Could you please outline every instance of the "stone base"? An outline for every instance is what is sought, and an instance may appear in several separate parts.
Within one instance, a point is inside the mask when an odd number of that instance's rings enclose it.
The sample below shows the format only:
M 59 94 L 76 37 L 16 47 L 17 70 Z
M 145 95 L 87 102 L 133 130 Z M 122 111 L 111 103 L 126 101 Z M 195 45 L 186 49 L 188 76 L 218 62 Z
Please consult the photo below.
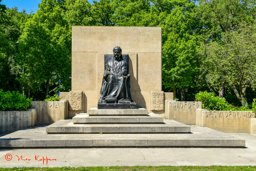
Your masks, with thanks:
M 101 109 L 95 108 L 91 108 L 88 110 L 88 114 L 91 116 L 95 115 L 96 116 L 135 116 L 148 115 L 148 113 L 147 109 L 143 108 L 133 109 Z
M 190 127 L 183 124 L 177 122 L 173 122 L 166 124 L 75 124 L 70 120 L 62 120 L 50 125 L 46 127 L 46 132 L 49 134 L 104 134 L 118 134 L 122 133 L 127 134 L 127 133 L 132 134 L 151 133 L 149 134 L 162 133 L 190 133 L 191 131 Z
M 85 113 L 80 113 L 82 114 L 76 115 L 77 116 L 73 117 L 72 122 L 75 124 L 97 124 L 95 123 L 102 124 L 143 124 L 147 123 L 162 124 L 164 121 L 163 117 L 151 113 L 147 116 L 89 116 L 89 115 Z
M 0 141 L 0 149 L 3 148 L 68 148 L 89 147 L 93 148 L 100 147 L 165 147 L 218 147 L 239 147 L 243 148 L 245 145 L 245 140 L 237 138 L 229 134 L 220 132 L 215 130 L 204 127 L 191 126 L 191 130 L 192 134 L 126 134 L 60 134 L 47 134 L 45 130 L 47 127 L 38 127 L 21 130 L 17 131 L 13 133 L 1 136 Z M 178 123 L 178 122 L 171 120 L 165 120 L 166 123 Z
M 121 104 L 117 103 L 107 103 L 105 104 L 98 104 L 98 109 L 138 109 L 138 106 L 135 104 L 131 103 L 129 104 L 125 103 Z

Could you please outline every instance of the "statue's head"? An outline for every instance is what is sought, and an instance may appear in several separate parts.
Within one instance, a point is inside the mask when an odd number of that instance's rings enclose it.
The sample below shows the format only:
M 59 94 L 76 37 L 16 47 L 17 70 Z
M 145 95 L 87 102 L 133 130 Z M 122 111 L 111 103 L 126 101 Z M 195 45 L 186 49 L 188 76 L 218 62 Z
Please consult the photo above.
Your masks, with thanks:
M 113 50 L 114 58 L 117 60 L 122 58 L 122 49 L 118 46 L 114 47 Z

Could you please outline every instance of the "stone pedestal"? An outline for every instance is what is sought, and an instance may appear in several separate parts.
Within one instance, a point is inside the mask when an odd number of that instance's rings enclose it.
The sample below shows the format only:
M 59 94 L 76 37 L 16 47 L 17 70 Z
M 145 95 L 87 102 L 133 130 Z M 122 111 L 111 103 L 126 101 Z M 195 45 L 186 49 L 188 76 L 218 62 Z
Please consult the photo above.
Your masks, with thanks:
M 69 133 L 75 134 L 79 133 L 81 134 L 114 133 L 112 134 L 119 133 L 188 133 L 191 131 L 190 127 L 185 125 L 179 124 L 163 124 L 163 118 L 159 116 L 153 114 L 149 114 L 147 110 L 143 108 L 137 109 L 103 109 L 91 108 L 88 112 L 88 114 L 81 114 L 74 117 L 72 121 L 69 120 L 58 122 L 49 126 L 48 126 L 46 130 L 48 134 L 71 134 Z

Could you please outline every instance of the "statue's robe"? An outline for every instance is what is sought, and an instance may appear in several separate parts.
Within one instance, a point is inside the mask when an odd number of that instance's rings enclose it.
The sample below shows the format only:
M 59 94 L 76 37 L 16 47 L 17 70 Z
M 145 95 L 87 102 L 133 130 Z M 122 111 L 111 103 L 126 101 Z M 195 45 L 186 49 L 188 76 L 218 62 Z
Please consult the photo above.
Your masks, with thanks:
M 126 61 L 122 59 L 118 61 L 113 58 L 107 62 L 105 66 L 104 76 L 101 89 L 99 103 L 114 103 L 120 101 L 118 100 L 130 99 L 129 94 L 127 88 L 127 78 L 128 80 L 127 71 L 127 63 Z

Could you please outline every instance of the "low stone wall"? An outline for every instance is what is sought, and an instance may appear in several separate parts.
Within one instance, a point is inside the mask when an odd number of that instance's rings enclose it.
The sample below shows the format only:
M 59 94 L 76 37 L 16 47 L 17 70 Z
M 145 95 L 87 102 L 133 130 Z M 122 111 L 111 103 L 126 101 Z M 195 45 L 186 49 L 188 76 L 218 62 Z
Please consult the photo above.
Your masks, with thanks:
M 32 108 L 35 108 L 36 110 L 37 119 L 36 122 L 37 125 L 48 125 L 58 121 L 62 119 L 67 119 L 68 117 L 68 100 L 62 100 L 60 101 L 36 101 L 32 102 Z
M 202 109 L 202 103 L 200 102 L 179 101 L 171 100 L 165 100 L 165 119 L 173 119 L 182 123 L 190 125 L 195 125 L 203 127 L 208 127 L 220 131 L 228 133 L 245 133 L 256 134 L 256 123 L 255 112 L 251 111 L 209 111 L 205 109 Z
M 251 118 L 251 134 L 256 134 L 256 118 Z
M 26 111 L 0 111 L 0 134 L 5 134 L 16 131 L 22 129 L 35 126 L 36 124 L 37 117 L 35 109 L 30 109 Z
M 251 111 L 211 111 L 204 109 L 197 109 L 196 112 L 196 125 L 203 127 L 207 127 L 220 131 L 227 133 L 256 133 L 256 122 L 254 116 L 255 118 L 255 112 Z
M 189 101 L 180 101 L 170 100 L 166 100 L 165 103 L 165 118 L 168 119 L 173 119 L 177 121 L 181 122 L 185 124 L 191 125 L 195 125 L 196 123 L 196 109 L 200 109 L 202 108 L 202 104 L 201 102 Z

